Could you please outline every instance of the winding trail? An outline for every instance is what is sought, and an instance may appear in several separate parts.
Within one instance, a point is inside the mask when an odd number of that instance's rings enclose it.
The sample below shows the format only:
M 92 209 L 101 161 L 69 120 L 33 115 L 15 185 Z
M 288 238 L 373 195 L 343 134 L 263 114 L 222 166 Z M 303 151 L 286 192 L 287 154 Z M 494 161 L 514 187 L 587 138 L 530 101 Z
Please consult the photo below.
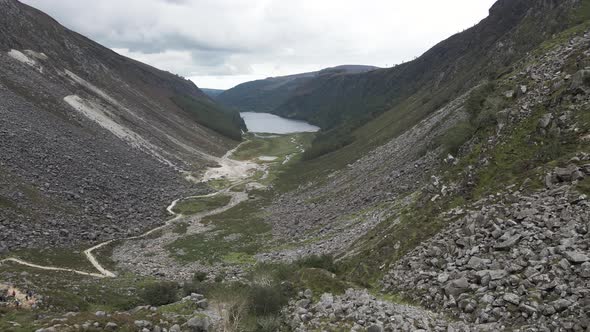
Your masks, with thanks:
M 93 252 L 114 242 L 141 239 L 167 227 L 184 216 L 183 214 L 177 213 L 173 210 L 175 206 L 179 201 L 187 199 L 212 197 L 221 194 L 231 196 L 231 201 L 224 207 L 202 213 L 202 218 L 221 213 L 233 207 L 248 198 L 243 192 L 233 192 L 231 189 L 248 182 L 248 174 L 255 170 L 260 169 L 258 164 L 248 161 L 240 161 L 229 158 L 245 141 L 226 153 L 223 157 L 218 159 L 220 167 L 210 168 L 201 177 L 200 182 L 207 182 L 208 180 L 221 178 L 223 177 L 239 181 L 233 183 L 229 187 L 210 194 L 186 197 L 175 200 L 165 209 L 175 217 L 168 220 L 162 225 L 152 229 L 140 235 L 125 238 L 113 239 L 100 243 L 84 251 L 84 254 L 86 258 L 99 273 L 95 273 L 67 268 L 40 265 L 32 263 L 13 257 L 7 258 L 0 260 L 0 264 L 7 262 L 11 262 L 26 266 L 43 270 L 69 272 L 85 276 L 101 278 L 112 278 L 117 277 L 115 273 L 103 267 L 97 259 Z M 264 169 L 266 173 L 269 171 Z

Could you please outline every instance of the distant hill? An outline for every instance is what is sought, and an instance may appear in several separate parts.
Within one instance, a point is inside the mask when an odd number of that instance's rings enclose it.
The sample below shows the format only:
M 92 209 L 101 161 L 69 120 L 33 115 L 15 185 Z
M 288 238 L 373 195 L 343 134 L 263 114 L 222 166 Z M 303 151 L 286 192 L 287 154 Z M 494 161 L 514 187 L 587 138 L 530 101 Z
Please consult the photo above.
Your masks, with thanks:
M 216 98 L 226 90 L 218 89 L 200 88 L 206 95 L 213 99 L 215 99 Z
M 278 107 L 296 94 L 298 90 L 316 78 L 322 76 L 334 76 L 363 73 L 377 69 L 377 67 L 360 65 L 344 65 L 335 67 L 328 68 L 318 71 L 263 79 L 244 83 L 226 91 L 216 97 L 216 100 L 223 105 L 236 109 L 243 112 L 274 112 Z

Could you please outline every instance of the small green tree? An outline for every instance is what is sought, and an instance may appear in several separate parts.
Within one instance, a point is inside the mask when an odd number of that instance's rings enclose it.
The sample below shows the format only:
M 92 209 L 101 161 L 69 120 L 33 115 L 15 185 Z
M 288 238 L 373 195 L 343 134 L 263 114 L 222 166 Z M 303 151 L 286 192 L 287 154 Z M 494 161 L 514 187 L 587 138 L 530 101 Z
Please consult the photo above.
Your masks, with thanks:
M 283 306 L 287 304 L 288 300 L 281 290 L 279 286 L 268 286 L 254 285 L 250 292 L 250 300 L 251 310 L 257 315 L 265 316 L 274 314 L 279 312 Z
M 159 282 L 145 286 L 142 291 L 141 296 L 144 301 L 149 305 L 158 306 L 169 304 L 177 301 L 178 297 L 178 284 L 174 282 L 165 281 L 163 282 Z

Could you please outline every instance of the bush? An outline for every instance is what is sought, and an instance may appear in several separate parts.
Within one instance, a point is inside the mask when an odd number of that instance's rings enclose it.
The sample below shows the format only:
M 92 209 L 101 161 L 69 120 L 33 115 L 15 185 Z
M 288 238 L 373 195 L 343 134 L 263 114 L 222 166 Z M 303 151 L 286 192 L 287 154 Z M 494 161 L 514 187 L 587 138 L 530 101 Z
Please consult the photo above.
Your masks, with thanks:
M 249 298 L 251 311 L 257 315 L 263 315 L 261 316 L 271 315 L 279 312 L 283 306 L 287 304 L 288 300 L 279 287 L 274 285 L 268 286 L 255 285 L 251 287 Z
M 211 286 L 210 284 L 196 280 L 192 280 L 192 281 L 184 283 L 183 287 L 182 288 L 183 294 L 186 296 L 190 295 L 193 293 L 205 295 L 207 295 L 208 292 Z
M 169 282 L 160 282 L 152 284 L 145 286 L 142 292 L 141 296 L 144 301 L 148 304 L 154 306 L 159 306 L 169 304 L 177 301 L 178 297 L 178 284 L 174 282 Z
M 203 282 L 204 281 L 207 279 L 207 273 L 200 271 L 199 272 L 195 272 L 193 276 L 193 281 Z
M 466 143 L 473 135 L 475 131 L 474 127 L 468 122 L 461 122 L 454 127 L 448 130 L 445 134 L 440 140 L 440 144 L 444 147 L 446 152 L 453 154 L 457 153 L 462 145 Z
M 257 319 L 257 323 L 258 327 L 257 331 L 262 332 L 272 332 L 279 331 L 281 327 L 281 321 L 279 317 L 275 316 L 264 316 Z
M 473 117 L 477 116 L 478 113 L 482 110 L 487 97 L 493 92 L 495 88 L 495 83 L 489 82 L 473 90 L 470 94 L 465 103 L 465 108 L 468 113 Z
M 300 267 L 305 268 L 314 268 L 323 269 L 335 273 L 337 272 L 336 265 L 335 265 L 333 257 L 329 255 L 311 255 L 313 256 L 308 256 L 299 260 L 297 263 Z

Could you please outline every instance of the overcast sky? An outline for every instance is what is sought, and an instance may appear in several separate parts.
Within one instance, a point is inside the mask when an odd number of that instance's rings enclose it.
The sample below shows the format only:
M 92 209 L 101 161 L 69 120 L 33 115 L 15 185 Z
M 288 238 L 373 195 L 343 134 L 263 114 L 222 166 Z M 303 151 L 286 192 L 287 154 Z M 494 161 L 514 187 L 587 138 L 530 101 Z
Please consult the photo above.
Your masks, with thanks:
M 226 89 L 243 82 L 261 78 L 305 72 L 343 64 L 364 64 L 384 67 L 410 60 L 424 52 L 438 42 L 477 23 L 486 16 L 495 0 L 243 0 L 21 0 L 55 17 L 62 24 L 122 54 L 191 79 L 200 87 Z

